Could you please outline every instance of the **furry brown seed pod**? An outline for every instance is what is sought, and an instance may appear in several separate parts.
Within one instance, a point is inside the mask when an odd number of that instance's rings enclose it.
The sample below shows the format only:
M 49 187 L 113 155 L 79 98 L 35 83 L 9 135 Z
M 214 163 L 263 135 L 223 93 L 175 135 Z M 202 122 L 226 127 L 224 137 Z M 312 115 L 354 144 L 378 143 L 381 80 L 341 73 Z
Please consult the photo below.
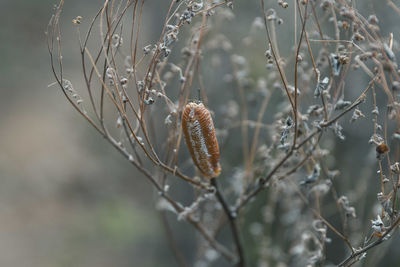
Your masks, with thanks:
M 182 121 L 182 126 L 187 146 L 195 164 L 203 175 L 207 178 L 217 177 L 221 171 L 221 167 L 219 161 L 220 156 L 218 142 L 216 136 L 213 122 L 210 113 L 202 103 L 189 102 L 186 106 L 183 112 Z

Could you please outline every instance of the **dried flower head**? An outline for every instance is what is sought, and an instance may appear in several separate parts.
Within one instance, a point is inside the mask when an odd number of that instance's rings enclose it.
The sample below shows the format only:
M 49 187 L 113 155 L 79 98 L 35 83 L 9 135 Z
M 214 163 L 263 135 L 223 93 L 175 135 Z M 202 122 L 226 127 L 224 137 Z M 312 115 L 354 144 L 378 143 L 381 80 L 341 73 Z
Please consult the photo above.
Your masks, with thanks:
M 379 144 L 376 148 L 376 152 L 379 154 L 383 154 L 389 151 L 389 147 L 384 143 Z

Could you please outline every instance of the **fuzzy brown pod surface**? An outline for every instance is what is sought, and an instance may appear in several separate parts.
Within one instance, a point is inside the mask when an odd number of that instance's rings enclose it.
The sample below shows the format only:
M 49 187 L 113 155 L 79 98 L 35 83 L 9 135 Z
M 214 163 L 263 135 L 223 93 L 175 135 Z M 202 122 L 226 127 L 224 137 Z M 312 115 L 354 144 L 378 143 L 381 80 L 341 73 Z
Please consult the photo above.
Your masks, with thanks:
M 183 112 L 182 121 L 182 126 L 187 146 L 195 164 L 203 175 L 207 178 L 217 177 L 221 172 L 221 167 L 219 161 L 220 156 L 218 142 L 216 136 L 213 122 L 210 113 L 202 103 L 189 102 L 186 106 Z

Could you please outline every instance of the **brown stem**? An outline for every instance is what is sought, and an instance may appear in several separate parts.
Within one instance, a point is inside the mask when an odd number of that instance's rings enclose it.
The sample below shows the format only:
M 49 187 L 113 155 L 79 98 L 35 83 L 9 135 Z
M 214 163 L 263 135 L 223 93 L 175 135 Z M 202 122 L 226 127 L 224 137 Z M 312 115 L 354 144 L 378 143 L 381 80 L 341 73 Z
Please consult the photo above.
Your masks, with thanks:
M 240 239 L 239 233 L 236 222 L 236 214 L 234 214 L 221 193 L 217 184 L 216 178 L 212 178 L 210 181 L 211 185 L 215 187 L 215 193 L 218 200 L 222 206 L 227 216 L 228 220 L 232 233 L 235 244 L 239 259 L 235 266 L 240 267 L 245 267 L 245 262 L 243 250 L 242 245 Z
M 367 251 L 378 245 L 387 239 L 384 238 L 390 233 L 390 232 L 394 230 L 394 229 L 400 222 L 400 215 L 396 220 L 388 229 L 382 236 L 372 243 L 371 243 L 360 250 L 356 251 L 358 252 L 353 253 L 347 258 L 338 265 L 340 267 L 349 266 L 356 262 L 360 256 Z

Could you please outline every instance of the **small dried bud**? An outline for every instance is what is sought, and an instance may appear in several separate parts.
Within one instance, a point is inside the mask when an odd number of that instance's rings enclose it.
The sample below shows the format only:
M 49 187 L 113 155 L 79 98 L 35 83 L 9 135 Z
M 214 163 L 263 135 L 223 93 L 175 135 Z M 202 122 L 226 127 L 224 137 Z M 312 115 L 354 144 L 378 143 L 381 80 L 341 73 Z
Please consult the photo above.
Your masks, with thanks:
M 399 162 L 395 162 L 394 164 L 390 166 L 391 171 L 394 173 L 399 174 L 400 172 L 400 164 Z
M 364 118 L 365 116 L 357 107 L 354 111 L 351 119 L 350 122 L 354 122 L 356 120 L 360 118 Z
M 349 61 L 349 57 L 344 55 L 340 55 L 339 58 L 339 63 L 343 65 L 347 64 Z
M 394 53 L 390 47 L 391 46 L 389 46 L 385 43 L 384 42 L 383 46 L 385 53 L 387 56 L 391 61 L 395 61 L 396 58 Z
M 122 78 L 120 81 L 121 85 L 124 85 L 128 83 L 128 79 L 126 78 Z
M 400 133 L 394 133 L 393 136 L 394 139 L 399 140 L 400 140 Z
M 335 105 L 334 104 L 334 109 L 336 110 L 340 110 L 345 108 L 351 105 L 351 101 L 346 101 L 342 99 L 339 99 Z
M 379 111 L 378 107 L 375 107 L 371 112 L 372 114 L 378 116 L 379 115 Z
M 376 152 L 379 154 L 383 154 L 389 151 L 389 147 L 384 143 L 379 144 L 376 148 Z
M 145 46 L 143 49 L 145 55 L 147 55 L 151 50 L 151 46 L 153 45 L 148 44 L 150 45 Z
M 341 70 L 342 64 L 339 59 L 340 59 L 338 55 L 336 54 L 331 53 L 329 57 L 333 70 L 333 74 L 336 76 L 338 76 Z
M 321 81 L 318 81 L 316 88 L 314 92 L 314 97 L 319 97 L 324 90 L 326 89 L 326 87 L 329 83 L 329 79 L 330 78 L 326 77 Z
M 400 89 L 400 82 L 396 81 L 393 81 L 392 86 L 392 90 L 397 91 L 399 91 Z
M 357 32 L 353 35 L 353 39 L 357 41 L 362 41 L 366 38 L 364 36 Z
M 346 21 L 342 21 L 341 26 L 346 32 L 350 27 L 349 23 Z
M 144 99 L 144 103 L 147 105 L 150 105 L 154 103 L 154 99 L 151 97 L 147 98 L 149 99 Z
M 276 20 L 277 16 L 276 18 L 276 11 L 273 9 L 269 9 L 267 12 L 267 20 L 269 21 Z
M 370 15 L 368 18 L 368 22 L 372 24 L 378 24 L 379 22 L 379 21 L 376 15 L 372 14 L 374 15 Z
M 278 0 L 278 4 L 284 8 L 287 8 L 288 7 L 288 3 L 281 0 Z
M 272 57 L 271 51 L 268 49 L 265 53 L 265 55 L 267 59 L 271 59 Z
M 77 24 L 81 24 L 82 16 L 77 16 L 76 18 L 72 20 L 72 23 Z
M 384 233 L 384 228 L 385 228 L 382 220 L 380 216 L 378 215 L 376 220 L 371 220 L 372 226 L 372 230 L 373 228 L 374 233 L 378 234 L 382 234 L 383 231 Z

